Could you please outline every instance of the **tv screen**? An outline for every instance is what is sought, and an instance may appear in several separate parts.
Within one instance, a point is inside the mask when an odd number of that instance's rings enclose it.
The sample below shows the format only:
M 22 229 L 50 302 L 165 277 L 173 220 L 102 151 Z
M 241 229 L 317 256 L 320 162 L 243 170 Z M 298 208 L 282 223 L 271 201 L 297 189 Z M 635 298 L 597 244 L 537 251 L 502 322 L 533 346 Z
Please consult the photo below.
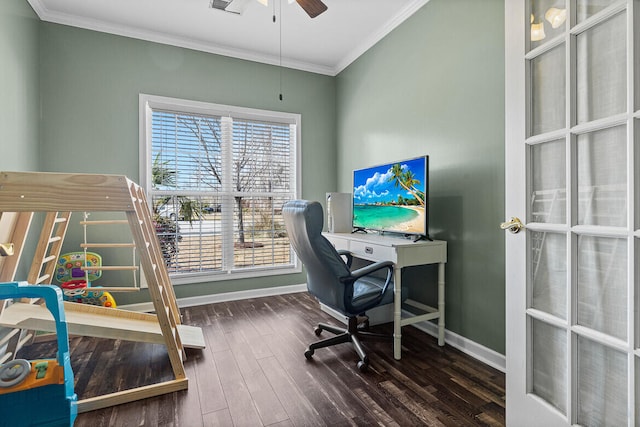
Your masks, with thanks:
M 372 230 L 428 237 L 428 156 L 421 157 L 384 164 L 353 171 L 353 224 L 354 230 Z

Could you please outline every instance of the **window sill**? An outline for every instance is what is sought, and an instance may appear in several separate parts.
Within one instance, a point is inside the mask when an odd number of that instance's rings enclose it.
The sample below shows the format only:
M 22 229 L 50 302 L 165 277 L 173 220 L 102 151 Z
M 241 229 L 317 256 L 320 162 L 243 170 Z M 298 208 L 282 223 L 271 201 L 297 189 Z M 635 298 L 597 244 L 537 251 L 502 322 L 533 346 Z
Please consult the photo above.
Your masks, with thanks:
M 230 272 L 217 272 L 213 273 L 209 272 L 205 273 L 180 274 L 179 276 L 170 276 L 172 284 L 176 286 L 190 284 L 209 282 L 225 281 L 239 279 L 249 279 L 270 276 L 297 274 L 302 272 L 301 266 L 291 266 L 286 267 L 260 268 L 237 270 Z

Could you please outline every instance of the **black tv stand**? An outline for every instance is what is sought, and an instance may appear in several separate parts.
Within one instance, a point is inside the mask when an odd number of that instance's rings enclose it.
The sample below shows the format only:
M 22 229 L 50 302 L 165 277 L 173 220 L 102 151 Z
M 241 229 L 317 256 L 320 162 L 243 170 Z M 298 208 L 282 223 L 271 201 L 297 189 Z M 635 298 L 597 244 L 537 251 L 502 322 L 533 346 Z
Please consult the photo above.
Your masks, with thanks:
M 351 230 L 352 235 L 353 233 L 362 232 L 366 234 L 367 232 L 365 228 L 361 227 L 354 227 L 352 231 Z
M 410 237 L 413 243 L 421 240 L 425 240 L 432 241 L 434 240 L 427 235 L 409 235 L 406 237 Z

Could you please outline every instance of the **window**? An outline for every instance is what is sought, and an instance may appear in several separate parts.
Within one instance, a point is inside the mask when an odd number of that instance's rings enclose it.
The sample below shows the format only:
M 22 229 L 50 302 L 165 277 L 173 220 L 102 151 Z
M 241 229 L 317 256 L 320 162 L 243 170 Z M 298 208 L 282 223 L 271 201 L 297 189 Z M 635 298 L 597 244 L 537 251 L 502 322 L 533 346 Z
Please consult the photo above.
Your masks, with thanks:
M 243 108 L 146 95 L 140 95 L 141 144 L 141 182 L 147 192 L 164 258 L 174 283 L 187 283 L 300 271 L 286 235 L 282 218 L 282 204 L 297 197 L 299 176 L 297 159 L 300 115 Z

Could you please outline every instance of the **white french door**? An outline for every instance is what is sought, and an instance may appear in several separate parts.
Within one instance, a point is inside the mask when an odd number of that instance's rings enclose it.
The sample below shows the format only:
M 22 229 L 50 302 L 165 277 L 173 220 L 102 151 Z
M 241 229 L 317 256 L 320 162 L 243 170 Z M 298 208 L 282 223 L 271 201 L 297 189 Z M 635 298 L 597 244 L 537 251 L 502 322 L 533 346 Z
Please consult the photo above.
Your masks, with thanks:
M 637 23 L 640 12 L 640 0 L 505 0 L 506 98 L 506 215 L 522 219 L 524 230 L 506 235 L 507 355 L 507 424 L 517 426 L 581 425 L 586 426 L 640 426 L 640 361 L 638 315 L 640 212 L 640 150 L 636 146 L 639 139 L 640 99 L 639 69 L 640 27 Z

